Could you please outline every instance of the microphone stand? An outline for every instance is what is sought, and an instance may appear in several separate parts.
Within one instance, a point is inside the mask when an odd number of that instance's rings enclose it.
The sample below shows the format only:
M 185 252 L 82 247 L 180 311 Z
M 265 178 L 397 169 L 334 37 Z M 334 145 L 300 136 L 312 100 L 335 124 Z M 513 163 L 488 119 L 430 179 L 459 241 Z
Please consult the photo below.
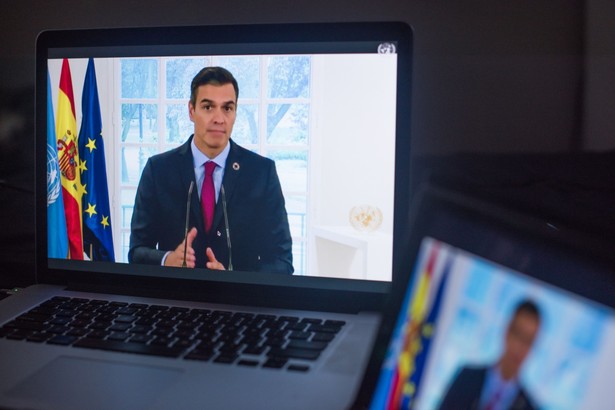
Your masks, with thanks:
M 187 238 L 189 223 L 189 214 L 190 202 L 193 189 L 194 185 L 194 181 L 191 181 L 188 193 L 187 201 L 186 206 L 185 230 L 184 245 L 184 251 L 182 267 L 187 267 L 186 261 L 187 247 Z
M 229 257 L 228 270 L 231 271 L 233 270 L 232 259 L 232 248 L 231 244 L 230 231 L 228 219 L 228 214 L 227 210 L 225 190 L 222 184 L 220 190 L 222 201 L 223 209 L 223 213 L 225 224 L 227 246 L 229 253 Z

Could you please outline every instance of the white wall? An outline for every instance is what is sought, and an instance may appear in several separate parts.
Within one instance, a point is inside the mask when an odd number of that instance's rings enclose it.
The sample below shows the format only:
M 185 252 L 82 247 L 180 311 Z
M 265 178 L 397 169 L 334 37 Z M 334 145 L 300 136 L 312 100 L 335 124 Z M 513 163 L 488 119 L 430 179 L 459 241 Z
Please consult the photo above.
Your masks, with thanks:
M 320 56 L 314 59 L 313 119 L 314 123 L 311 132 L 308 238 L 310 248 L 308 256 L 308 271 L 310 275 L 378 279 L 385 280 L 390 279 L 390 263 L 392 259 L 392 247 L 395 153 L 396 59 L 394 55 L 371 54 L 350 56 Z M 371 205 L 379 208 L 384 216 L 379 231 L 372 234 L 353 232 L 348 218 L 351 208 L 361 205 Z M 357 247 L 347 245 L 358 241 L 364 245 Z M 322 228 L 315 237 L 314 226 Z M 328 231 L 327 239 L 321 236 L 322 231 Z M 338 238 L 341 242 L 331 243 L 332 238 Z
M 353 206 L 365 204 L 376 206 L 384 213 L 382 231 L 392 232 L 393 193 L 395 141 L 395 75 L 396 61 L 394 56 L 373 54 L 349 57 L 328 56 L 320 63 L 315 63 L 315 70 L 322 71 L 322 81 L 317 81 L 317 87 L 314 91 L 315 128 L 311 130 L 312 146 L 310 162 L 312 166 L 310 187 L 312 224 L 319 225 L 348 226 L 349 212 Z M 366 71 L 372 74 L 365 78 Z

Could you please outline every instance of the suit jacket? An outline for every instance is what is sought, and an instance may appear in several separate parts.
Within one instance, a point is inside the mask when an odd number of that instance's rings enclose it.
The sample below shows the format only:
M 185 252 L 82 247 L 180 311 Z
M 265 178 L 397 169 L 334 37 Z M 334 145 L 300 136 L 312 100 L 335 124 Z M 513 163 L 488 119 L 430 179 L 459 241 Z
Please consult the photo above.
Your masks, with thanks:
M 225 191 L 232 255 L 233 269 L 244 271 L 263 271 L 281 273 L 292 273 L 292 243 L 284 199 L 274 162 L 239 146 L 232 141 L 222 182 Z M 165 253 L 173 250 L 184 240 L 186 208 L 190 183 L 194 181 L 196 185 L 191 148 L 192 135 L 183 145 L 167 152 L 151 157 L 144 168 L 137 191 L 131 223 L 130 248 L 128 258 L 130 263 L 160 264 Z M 229 250 L 223 211 L 222 192 L 217 202 L 212 227 L 209 234 L 205 234 L 204 221 L 197 189 L 194 189 L 190 199 L 189 226 L 197 228 L 198 232 L 193 244 L 196 255 L 196 267 L 204 268 L 207 260 L 205 253 L 206 247 L 211 247 L 217 258 L 225 267 L 229 267 Z
M 489 367 L 464 367 L 451 384 L 440 406 L 441 410 L 461 410 L 478 409 L 481 394 Z M 519 391 L 512 403 L 510 407 L 511 410 L 532 410 L 535 408 L 532 404 L 531 400 L 527 392 L 520 386 Z

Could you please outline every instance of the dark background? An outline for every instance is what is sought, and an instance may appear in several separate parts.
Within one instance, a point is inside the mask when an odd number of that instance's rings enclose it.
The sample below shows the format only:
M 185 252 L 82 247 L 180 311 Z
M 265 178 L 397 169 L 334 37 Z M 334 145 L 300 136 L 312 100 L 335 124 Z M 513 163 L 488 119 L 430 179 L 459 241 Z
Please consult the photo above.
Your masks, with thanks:
M 0 51 L 0 181 L 0 286 L 24 286 L 34 281 L 33 117 L 35 35 L 43 29 L 210 24 L 277 23 L 402 20 L 413 26 L 415 33 L 413 79 L 412 145 L 413 181 L 432 178 L 537 212 L 552 215 L 563 223 L 603 236 L 615 232 L 615 32 L 615 2 L 608 0 L 461 1 L 357 0 L 276 0 L 192 1 L 82 0 L 48 1 L 22 0 L 18 2 L 1 2 Z

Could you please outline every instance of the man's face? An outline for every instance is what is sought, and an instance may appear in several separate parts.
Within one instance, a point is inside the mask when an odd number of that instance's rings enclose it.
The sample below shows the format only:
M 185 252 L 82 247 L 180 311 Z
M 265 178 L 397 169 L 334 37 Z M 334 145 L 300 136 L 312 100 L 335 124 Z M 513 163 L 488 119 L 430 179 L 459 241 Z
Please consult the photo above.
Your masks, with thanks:
M 534 315 L 520 310 L 513 318 L 509 324 L 505 338 L 504 353 L 500 362 L 502 372 L 505 377 L 516 377 L 522 365 L 532 346 L 538 332 L 540 323 L 538 318 Z
M 198 87 L 194 106 L 189 102 L 189 113 L 191 121 L 194 123 L 194 141 L 199 150 L 210 158 L 212 158 L 219 154 L 226 146 L 231 136 L 232 131 L 236 116 L 236 97 L 233 85 L 229 83 L 220 86 L 208 84 Z

